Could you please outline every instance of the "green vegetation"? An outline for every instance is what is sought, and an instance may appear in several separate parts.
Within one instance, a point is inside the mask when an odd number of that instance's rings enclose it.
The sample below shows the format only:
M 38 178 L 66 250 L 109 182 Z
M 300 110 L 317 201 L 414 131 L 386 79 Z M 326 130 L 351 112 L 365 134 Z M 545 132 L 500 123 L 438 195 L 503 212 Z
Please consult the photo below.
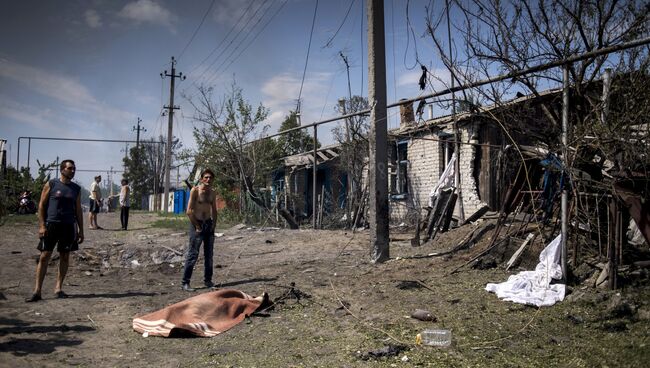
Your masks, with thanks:
M 186 231 L 189 227 L 190 223 L 188 217 L 184 214 L 166 214 L 162 213 L 158 213 L 159 218 L 152 223 L 152 228 L 164 228 L 173 230 Z
M 181 231 L 187 231 L 190 223 L 188 217 L 184 214 L 177 214 L 158 212 L 158 218 L 150 225 L 154 228 L 162 228 Z M 224 229 L 229 228 L 241 222 L 242 222 L 241 217 L 237 211 L 227 209 L 219 211 L 217 219 L 217 229 Z
M 20 215 L 11 214 L 2 217 L 0 221 L 0 226 L 5 226 L 26 225 L 36 225 L 38 222 L 38 218 L 36 214 Z

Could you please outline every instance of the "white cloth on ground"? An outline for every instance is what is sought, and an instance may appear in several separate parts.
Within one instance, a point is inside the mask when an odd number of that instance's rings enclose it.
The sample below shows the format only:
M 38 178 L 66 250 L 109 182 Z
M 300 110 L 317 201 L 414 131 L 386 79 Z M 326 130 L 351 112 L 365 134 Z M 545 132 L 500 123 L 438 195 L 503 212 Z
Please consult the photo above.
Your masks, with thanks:
M 500 299 L 517 303 L 522 304 L 534 305 L 539 307 L 546 306 L 550 306 L 564 299 L 565 293 L 565 284 L 550 284 L 552 279 L 560 280 L 562 277 L 562 270 L 560 265 L 561 251 L 561 235 L 558 235 L 540 254 L 539 258 L 540 260 L 534 271 L 523 271 L 516 275 L 511 275 L 506 282 L 497 284 L 493 283 L 488 283 L 485 289 L 490 292 L 494 292 Z

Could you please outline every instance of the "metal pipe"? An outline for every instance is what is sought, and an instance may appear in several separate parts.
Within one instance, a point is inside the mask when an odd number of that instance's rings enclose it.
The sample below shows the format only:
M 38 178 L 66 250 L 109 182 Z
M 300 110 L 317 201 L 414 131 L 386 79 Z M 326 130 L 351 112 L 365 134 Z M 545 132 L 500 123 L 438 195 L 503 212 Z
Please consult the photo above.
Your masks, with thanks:
M 650 44 L 650 37 L 600 49 L 574 56 L 561 60 L 535 66 L 525 69 L 474 82 L 463 84 L 455 87 L 408 99 L 401 99 L 397 102 L 392 103 L 387 105 L 386 108 L 391 108 L 421 100 L 445 95 L 466 89 L 473 88 L 500 81 L 515 78 L 523 75 L 546 70 L 562 66 L 566 64 L 627 49 Z M 296 127 L 279 132 L 245 143 L 250 144 L 257 141 L 278 136 L 294 131 L 314 126 L 332 122 L 360 115 L 366 115 L 370 113 L 370 109 L 366 109 L 361 111 L 319 121 L 309 124 Z
M 563 186 L 561 194 L 561 258 L 562 276 L 565 283 L 567 279 L 567 214 L 568 196 L 567 183 L 565 175 L 568 162 L 568 150 L 567 146 L 568 142 L 568 130 L 569 108 L 569 63 L 563 66 L 563 93 L 562 116 L 562 133 L 561 137 L 562 143 L 562 178 L 561 182 Z
M 28 141 L 28 145 L 27 162 L 27 167 L 28 173 L 30 170 L 30 162 L 31 144 L 31 138 L 29 138 Z
M 22 137 L 19 137 L 17 141 L 17 151 L 16 168 L 19 172 L 20 170 L 19 162 L 20 156 L 20 141 Z
M 312 215 L 313 229 L 317 229 L 317 220 L 316 216 L 317 212 L 316 208 L 317 200 L 317 187 L 316 183 L 317 177 L 317 127 L 318 126 L 314 125 L 313 144 L 313 158 L 314 162 L 313 162 L 312 185 Z

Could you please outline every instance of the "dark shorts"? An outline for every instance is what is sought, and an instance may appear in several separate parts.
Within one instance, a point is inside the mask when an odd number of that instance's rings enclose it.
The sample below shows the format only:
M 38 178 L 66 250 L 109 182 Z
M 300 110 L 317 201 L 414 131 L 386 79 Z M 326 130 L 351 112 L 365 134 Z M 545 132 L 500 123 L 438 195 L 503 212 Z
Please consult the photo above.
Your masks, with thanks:
M 76 224 L 56 223 L 49 223 L 46 225 L 47 231 L 46 237 L 40 239 L 37 249 L 41 251 L 53 251 L 56 245 L 58 252 L 68 252 L 75 251 L 79 249 L 76 239 L 77 237 Z
M 92 213 L 99 213 L 100 211 L 100 206 L 95 200 L 91 199 L 89 201 L 89 211 Z

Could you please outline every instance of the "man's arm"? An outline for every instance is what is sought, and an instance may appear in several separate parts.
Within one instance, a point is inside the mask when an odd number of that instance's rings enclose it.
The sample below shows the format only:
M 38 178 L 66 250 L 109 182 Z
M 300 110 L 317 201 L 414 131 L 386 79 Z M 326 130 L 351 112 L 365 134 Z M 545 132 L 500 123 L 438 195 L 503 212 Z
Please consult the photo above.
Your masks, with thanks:
M 194 211 L 195 202 L 198 195 L 197 189 L 196 188 L 198 187 L 193 187 L 190 192 L 190 196 L 186 213 L 190 221 L 198 232 L 199 231 L 201 230 L 201 225 L 197 219 L 195 218 Z
M 39 202 L 38 212 L 39 230 L 39 238 L 45 237 L 47 232 L 46 228 L 45 223 L 49 202 L 49 194 L 50 190 L 49 181 L 44 185 Z
M 211 217 L 213 221 L 212 226 L 212 231 L 213 233 L 216 227 L 217 217 L 217 208 L 218 204 L 217 199 L 217 195 L 215 191 L 213 191 L 213 195 L 214 195 L 211 208 Z
M 77 238 L 77 243 L 79 244 L 83 243 L 84 239 L 83 215 L 81 204 L 81 195 L 80 193 L 77 197 L 76 201 L 75 212 L 78 227 Z
M 126 196 L 128 192 L 128 187 L 124 186 L 123 185 L 120 192 L 121 192 L 119 196 L 120 198 L 119 202 L 120 206 L 124 207 L 125 205 Z

